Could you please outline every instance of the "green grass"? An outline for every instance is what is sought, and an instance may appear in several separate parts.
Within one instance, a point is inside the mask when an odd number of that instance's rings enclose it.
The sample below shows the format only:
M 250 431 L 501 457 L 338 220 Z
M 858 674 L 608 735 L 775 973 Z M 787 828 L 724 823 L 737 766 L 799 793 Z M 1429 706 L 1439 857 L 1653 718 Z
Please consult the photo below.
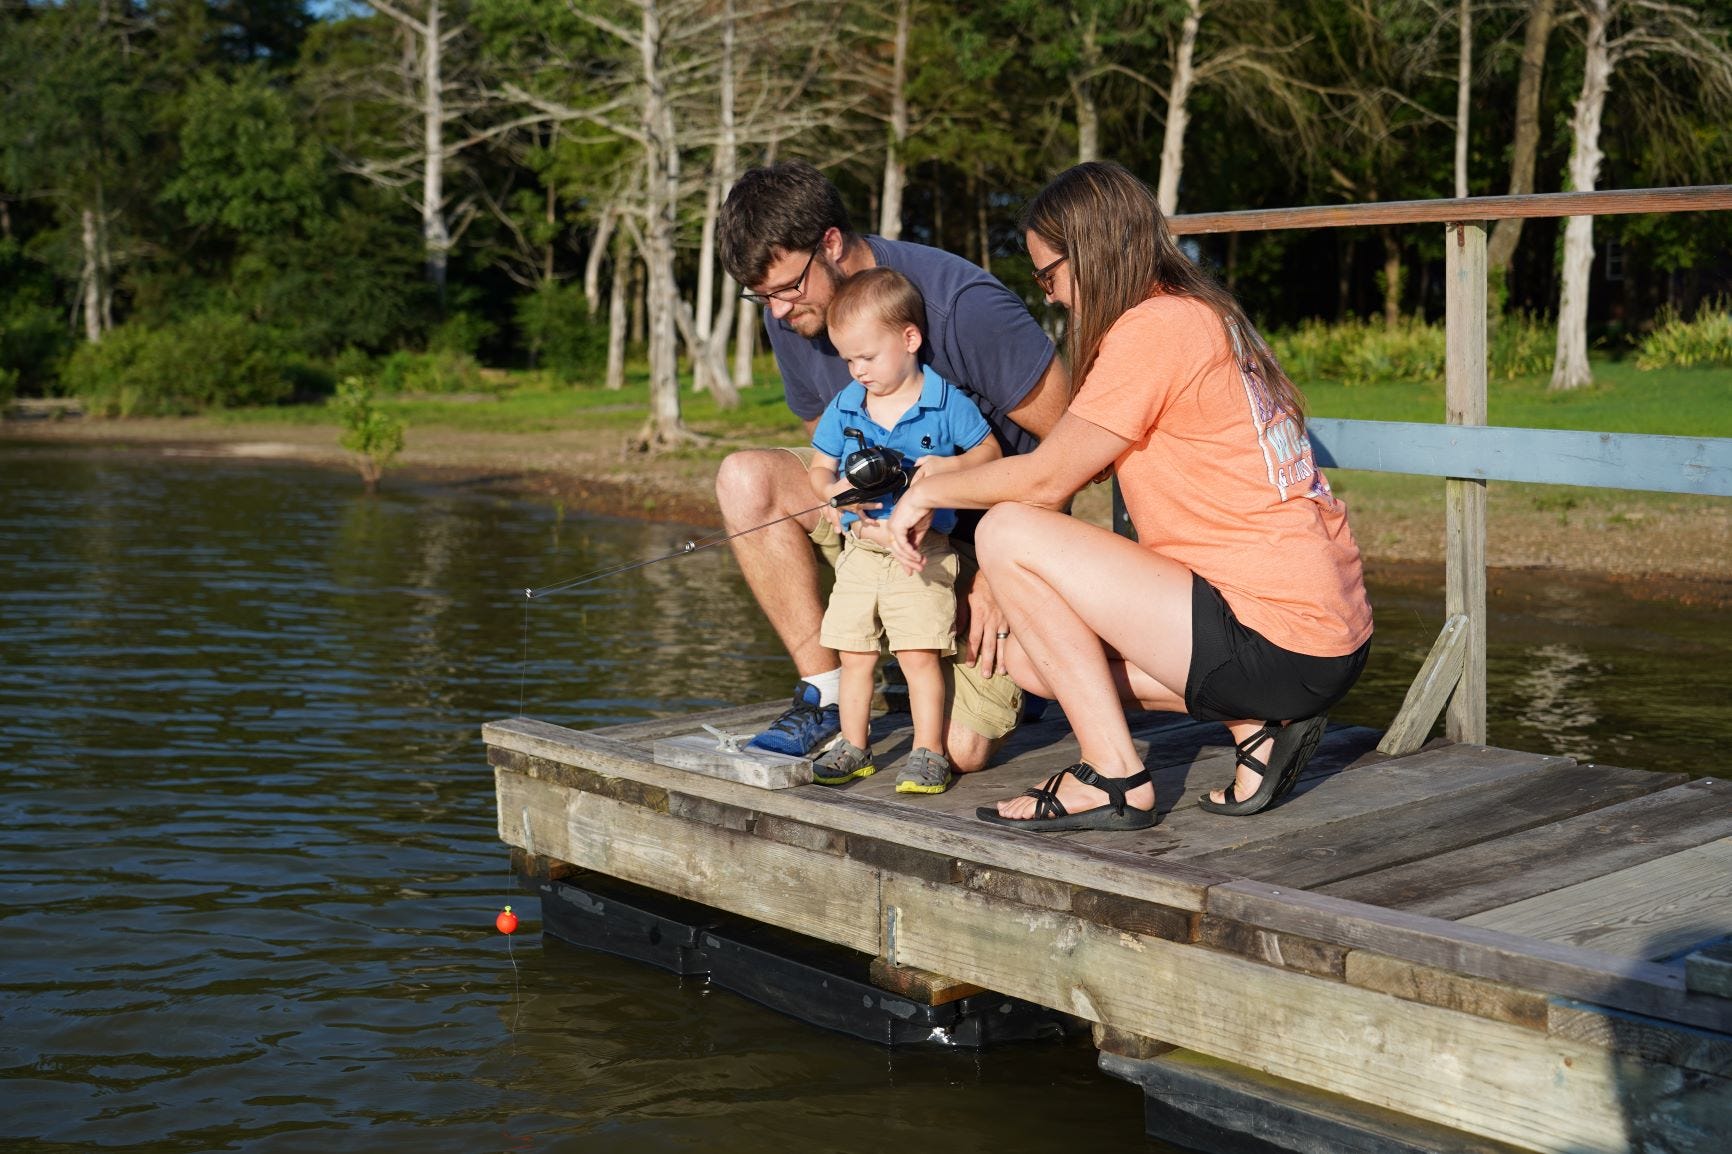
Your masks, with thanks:
M 1692 436 L 1732 437 L 1732 371 L 1712 368 L 1638 370 L 1632 361 L 1595 360 L 1595 385 L 1566 392 L 1550 392 L 1544 375 L 1490 383 L 1488 399 L 1489 421 L 1492 425 Z M 1302 382 L 1311 415 L 1386 421 L 1443 422 L 1445 410 L 1443 385 L 1409 384 L 1350 385 L 1337 382 Z
M 1638 370 L 1632 361 L 1595 360 L 1595 384 L 1585 389 L 1553 393 L 1542 375 L 1489 384 L 1489 423 L 1496 425 L 1696 436 L 1732 437 L 1732 372 L 1722 368 Z M 380 409 L 410 426 L 508 433 L 545 433 L 577 425 L 630 432 L 641 426 L 648 405 L 647 368 L 640 363 L 628 368 L 626 388 L 613 392 L 593 386 L 559 385 L 538 372 L 498 373 L 489 392 L 455 396 L 381 397 Z M 800 436 L 800 422 L 787 410 L 772 359 L 763 356 L 755 367 L 755 386 L 744 391 L 737 409 L 721 411 L 709 394 L 691 393 L 687 376 L 681 398 L 685 422 L 698 431 L 721 436 L 769 439 Z M 1441 384 L 1350 384 L 1334 381 L 1302 381 L 1312 415 L 1389 421 L 1442 422 L 1445 392 Z M 211 413 L 212 420 L 239 424 L 304 423 L 336 425 L 337 417 L 322 404 L 229 410 Z
M 616 392 L 593 386 L 562 385 L 537 372 L 510 372 L 499 375 L 488 392 L 454 396 L 380 396 L 377 407 L 412 429 L 436 427 L 483 432 L 534 434 L 577 426 L 633 432 L 643 424 L 648 407 L 647 367 L 641 364 L 628 367 L 626 386 Z M 719 408 L 711 394 L 690 392 L 690 377 L 682 377 L 681 410 L 686 424 L 700 433 L 770 439 L 801 434 L 801 422 L 787 409 L 772 359 L 762 357 L 755 367 L 755 385 L 741 392 L 740 404 L 730 411 Z M 229 410 L 210 414 L 214 420 L 235 424 L 337 424 L 336 413 L 322 404 Z

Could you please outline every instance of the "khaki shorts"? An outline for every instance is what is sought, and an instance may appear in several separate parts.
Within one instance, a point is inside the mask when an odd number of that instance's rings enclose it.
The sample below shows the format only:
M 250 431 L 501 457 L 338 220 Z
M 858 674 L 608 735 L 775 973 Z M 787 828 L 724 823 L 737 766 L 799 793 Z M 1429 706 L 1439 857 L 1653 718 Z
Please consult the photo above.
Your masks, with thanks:
M 856 538 L 849 540 L 842 554 L 819 639 L 826 647 L 849 652 L 879 652 L 882 637 L 891 651 L 933 650 L 946 657 L 954 652 L 955 586 L 958 573 L 958 559 L 946 535 L 933 533 L 924 540 L 921 552 L 928 562 L 920 572 L 911 574 L 882 546 Z
M 1001 673 L 990 679 L 983 679 L 975 668 L 959 659 L 941 662 L 945 675 L 952 719 L 992 741 L 1002 738 L 1018 727 L 1023 693 L 1008 675 Z M 809 535 L 819 556 L 833 569 L 837 567 L 844 543 L 840 533 L 825 519 L 820 516 L 816 527 Z M 956 541 L 952 543 L 959 561 L 958 586 L 967 588 L 978 569 L 971 543 Z M 785 449 L 808 469 L 815 454 L 810 447 Z

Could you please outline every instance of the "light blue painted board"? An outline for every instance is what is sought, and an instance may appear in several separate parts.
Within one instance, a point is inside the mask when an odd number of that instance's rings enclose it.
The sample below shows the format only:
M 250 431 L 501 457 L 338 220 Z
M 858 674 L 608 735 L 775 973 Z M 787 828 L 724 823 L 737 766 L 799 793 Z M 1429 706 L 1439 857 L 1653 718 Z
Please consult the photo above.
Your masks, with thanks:
M 1447 477 L 1732 496 L 1732 438 L 1702 438 L 1581 431 L 1312 418 L 1306 424 L 1319 466 Z

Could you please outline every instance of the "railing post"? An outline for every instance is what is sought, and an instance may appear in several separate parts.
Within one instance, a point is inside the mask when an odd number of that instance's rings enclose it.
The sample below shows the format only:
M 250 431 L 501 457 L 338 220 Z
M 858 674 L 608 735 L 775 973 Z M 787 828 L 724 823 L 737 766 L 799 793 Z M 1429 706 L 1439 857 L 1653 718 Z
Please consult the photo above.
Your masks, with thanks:
M 1468 620 L 1467 647 L 1459 682 L 1449 702 L 1446 715 L 1446 736 L 1453 741 L 1483 744 L 1487 739 L 1486 702 L 1486 483 L 1483 479 L 1446 479 L 1446 616 L 1464 615 Z M 1487 424 L 1487 286 L 1486 229 L 1482 220 L 1446 224 L 1446 421 L 1458 425 Z

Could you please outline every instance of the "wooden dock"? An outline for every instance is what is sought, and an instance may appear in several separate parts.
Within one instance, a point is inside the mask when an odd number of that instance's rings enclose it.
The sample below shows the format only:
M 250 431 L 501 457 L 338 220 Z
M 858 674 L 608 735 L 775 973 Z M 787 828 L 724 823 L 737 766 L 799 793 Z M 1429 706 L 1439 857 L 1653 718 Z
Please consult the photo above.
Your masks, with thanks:
M 903 715 L 876 721 L 880 774 L 845 788 L 763 789 L 656 764 L 653 741 L 711 724 L 747 732 L 782 708 L 780 704 L 580 732 L 521 718 L 484 727 L 496 776 L 500 837 L 543 870 L 567 863 L 856 950 L 937 990 L 964 982 L 1064 1011 L 1094 1022 L 1104 1069 L 1143 1084 L 1152 1097 L 1199 1063 L 1234 1076 L 1428 1128 L 1420 1149 L 1725 1150 L 1732 1127 L 1732 884 L 1732 782 L 1598 765 L 1477 745 L 1438 743 L 1402 758 L 1378 754 L 1373 730 L 1333 728 L 1288 801 L 1255 818 L 1223 818 L 1195 808 L 1195 797 L 1231 777 L 1231 750 L 1224 728 L 1169 715 L 1147 715 L 1134 729 L 1156 780 L 1163 821 L 1149 832 L 1045 835 L 979 823 L 973 808 L 1022 789 L 1075 760 L 1077 747 L 1060 715 L 1018 730 L 998 764 L 937 797 L 896 796 L 893 772 L 910 745 Z

